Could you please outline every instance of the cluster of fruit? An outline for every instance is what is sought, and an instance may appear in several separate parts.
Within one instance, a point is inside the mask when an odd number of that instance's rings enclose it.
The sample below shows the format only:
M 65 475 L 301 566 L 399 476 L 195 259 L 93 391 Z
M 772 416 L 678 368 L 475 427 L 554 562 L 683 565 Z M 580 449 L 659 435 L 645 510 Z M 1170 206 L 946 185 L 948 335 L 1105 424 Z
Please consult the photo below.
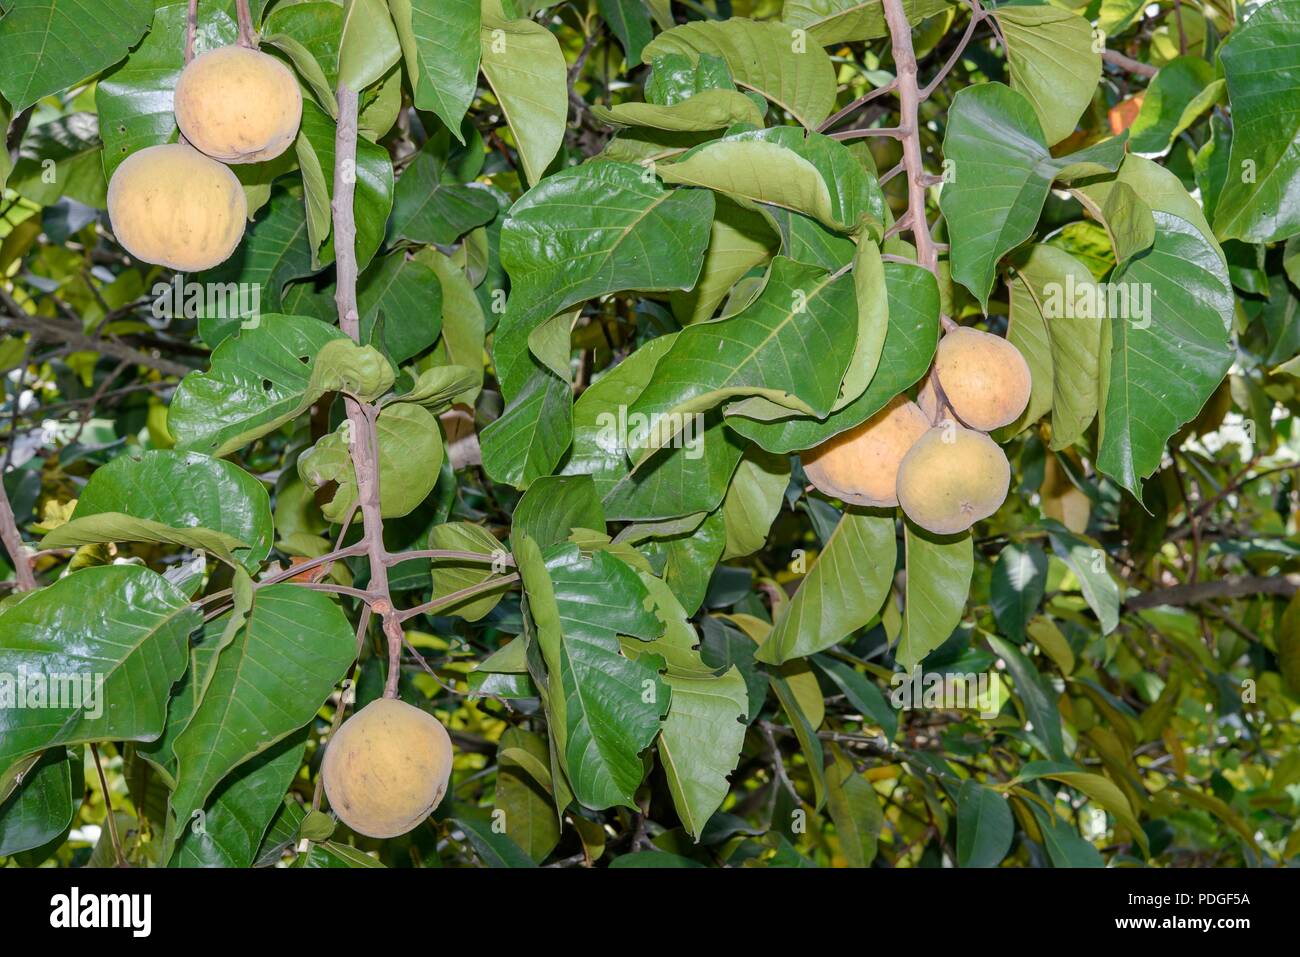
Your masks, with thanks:
M 1032 380 L 1027 362 L 1015 346 L 1002 337 L 962 326 L 947 333 L 939 343 L 934 365 L 914 402 L 901 394 L 859 426 L 838 435 L 801 456 L 805 472 L 816 488 L 849 504 L 879 507 L 900 506 L 913 523 L 937 535 L 957 534 L 995 513 L 1007 497 L 1011 471 L 1004 452 L 986 433 L 1015 421 L 1028 405 Z
M 183 141 L 144 148 L 128 156 L 114 171 L 108 189 L 108 210 L 116 239 L 132 256 L 185 273 L 210 268 L 226 260 L 240 243 L 247 220 L 247 203 L 242 183 L 227 164 L 256 163 L 275 158 L 288 148 L 296 137 L 302 114 L 302 95 L 293 73 L 275 57 L 241 46 L 225 46 L 201 54 L 184 67 L 174 91 L 174 113 Z

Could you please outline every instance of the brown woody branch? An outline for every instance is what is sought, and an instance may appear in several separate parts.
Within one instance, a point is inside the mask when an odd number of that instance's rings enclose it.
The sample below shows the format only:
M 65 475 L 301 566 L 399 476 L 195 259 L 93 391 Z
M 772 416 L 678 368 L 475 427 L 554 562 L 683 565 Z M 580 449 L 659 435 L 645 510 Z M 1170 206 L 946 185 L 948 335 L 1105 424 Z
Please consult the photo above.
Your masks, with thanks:
M 1164 605 L 1178 607 L 1192 605 L 1207 601 L 1258 595 L 1271 595 L 1288 597 L 1300 590 L 1300 573 L 1264 577 L 1254 576 L 1228 576 L 1211 581 L 1182 585 L 1141 593 L 1126 600 L 1124 604 L 1127 610 L 1140 610 Z
M 1158 71 L 1156 68 L 1129 57 L 1117 51 L 1107 49 L 1102 51 L 1101 56 L 1104 61 L 1134 74 L 1149 78 L 1155 76 Z
M 0 537 L 15 569 L 16 586 L 19 591 L 27 591 L 37 588 L 37 583 L 32 566 L 32 557 L 24 545 L 6 490 L 0 480 Z
M 0 290 L 0 302 L 9 310 L 10 314 L 0 316 L 0 323 L 25 331 L 37 338 L 65 343 L 77 351 L 94 352 L 154 369 L 165 374 L 182 377 L 192 371 L 190 367 L 165 358 L 140 351 L 116 340 L 105 337 L 93 337 L 86 334 L 73 322 L 46 317 L 39 317 L 26 314 L 7 292 Z

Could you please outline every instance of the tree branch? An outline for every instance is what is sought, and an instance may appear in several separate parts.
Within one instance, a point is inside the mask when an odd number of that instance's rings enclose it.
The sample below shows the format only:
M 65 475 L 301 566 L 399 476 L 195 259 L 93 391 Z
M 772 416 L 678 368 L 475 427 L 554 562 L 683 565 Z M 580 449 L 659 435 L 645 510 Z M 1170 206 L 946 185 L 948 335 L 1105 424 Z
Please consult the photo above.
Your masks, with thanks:
M 1104 61 L 1138 75 L 1149 78 L 1155 76 L 1158 70 L 1154 67 L 1131 58 L 1117 51 L 1107 49 L 1102 51 L 1101 56 Z
M 1210 600 L 1258 595 L 1272 595 L 1288 597 L 1300 590 L 1300 573 L 1265 577 L 1249 576 L 1228 576 L 1211 581 L 1174 586 L 1138 594 L 1124 601 L 1125 607 L 1130 610 L 1139 610 L 1163 605 L 1179 607 L 1191 605 Z
M 257 37 L 253 26 L 251 12 L 249 7 L 248 0 L 236 0 L 236 9 L 238 24 L 238 44 L 251 49 L 257 49 Z
M 32 558 L 22 540 L 10 502 L 2 481 L 0 481 L 0 537 L 15 569 L 16 586 L 19 591 L 28 591 L 37 588 L 37 583 L 32 566 Z
M 0 302 L 10 311 L 11 315 L 0 315 L 0 323 L 10 325 L 42 339 L 64 342 L 75 350 L 94 352 L 154 369 L 165 374 L 183 377 L 191 371 L 190 367 L 159 356 L 150 355 L 112 339 L 104 338 L 94 338 L 85 334 L 72 322 L 26 314 L 6 291 L 0 290 Z

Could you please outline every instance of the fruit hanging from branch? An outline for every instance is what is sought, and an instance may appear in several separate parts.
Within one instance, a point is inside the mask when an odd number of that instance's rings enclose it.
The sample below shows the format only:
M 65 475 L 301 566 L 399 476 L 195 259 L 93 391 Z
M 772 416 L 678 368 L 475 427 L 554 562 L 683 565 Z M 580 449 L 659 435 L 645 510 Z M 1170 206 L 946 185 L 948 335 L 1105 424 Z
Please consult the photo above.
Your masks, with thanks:
M 259 163 L 277 157 L 293 144 L 302 118 L 302 95 L 294 75 L 279 59 L 260 51 L 232 44 L 202 53 L 187 65 L 176 84 L 174 102 L 176 120 L 182 134 L 195 148 L 213 158 L 229 164 Z

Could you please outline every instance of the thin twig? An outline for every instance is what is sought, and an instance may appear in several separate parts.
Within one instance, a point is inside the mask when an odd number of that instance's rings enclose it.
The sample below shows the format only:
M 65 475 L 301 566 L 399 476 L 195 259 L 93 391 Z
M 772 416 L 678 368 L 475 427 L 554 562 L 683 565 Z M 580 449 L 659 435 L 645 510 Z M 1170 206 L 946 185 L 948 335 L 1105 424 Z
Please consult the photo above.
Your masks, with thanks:
M 96 768 L 106 808 L 107 827 L 118 867 L 123 869 L 128 866 L 119 836 L 115 815 L 107 782 L 97 744 L 91 742 L 90 747 Z
M 186 34 L 184 57 L 184 61 L 187 65 L 193 60 L 196 34 L 197 30 L 197 10 L 198 0 L 189 0 L 187 13 Z
M 417 606 L 397 612 L 396 616 L 400 622 L 420 614 L 454 605 L 465 599 L 503 587 L 508 586 L 520 580 L 518 572 L 509 575 L 491 578 L 432 600 Z
M 16 588 L 20 591 L 28 591 L 37 588 L 37 582 L 32 565 L 32 558 L 23 542 L 9 498 L 2 481 L 0 481 L 0 539 L 9 555 L 15 571 Z
M 1102 51 L 1101 56 L 1104 61 L 1137 75 L 1149 78 L 1156 75 L 1159 69 L 1129 57 L 1117 51 L 1107 49 Z

